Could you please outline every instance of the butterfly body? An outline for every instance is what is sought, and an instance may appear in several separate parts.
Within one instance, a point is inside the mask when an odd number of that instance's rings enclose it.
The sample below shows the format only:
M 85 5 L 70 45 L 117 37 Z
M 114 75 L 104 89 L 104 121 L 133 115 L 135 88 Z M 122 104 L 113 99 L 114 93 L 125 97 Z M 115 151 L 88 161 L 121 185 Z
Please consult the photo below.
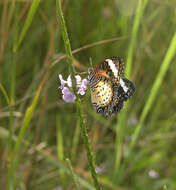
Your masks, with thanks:
M 99 64 L 97 65 L 95 69 L 89 69 L 88 73 L 89 73 L 88 77 L 90 89 L 91 89 L 91 100 L 94 107 L 98 113 L 100 113 L 106 117 L 110 117 L 111 115 L 116 113 L 120 111 L 123 107 L 123 102 L 128 100 L 134 93 L 135 89 L 133 83 L 124 77 L 123 78 L 124 65 L 123 60 L 118 57 L 112 57 L 108 59 L 107 59 Z

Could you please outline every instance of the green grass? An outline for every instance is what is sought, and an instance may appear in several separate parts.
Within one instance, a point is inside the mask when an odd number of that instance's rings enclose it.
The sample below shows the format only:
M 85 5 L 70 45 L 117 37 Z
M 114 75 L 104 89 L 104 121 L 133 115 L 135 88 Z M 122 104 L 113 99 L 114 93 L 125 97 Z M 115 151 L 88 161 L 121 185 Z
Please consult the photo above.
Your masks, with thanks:
M 149 111 L 151 110 L 152 106 L 153 103 L 156 98 L 158 92 L 164 79 L 166 73 L 169 67 L 172 62 L 171 62 L 176 53 L 176 33 L 174 34 L 169 47 L 162 64 L 158 73 L 155 80 L 150 92 L 149 98 L 147 100 L 143 110 L 140 117 L 139 122 L 134 132 L 134 137 L 131 142 L 129 147 L 130 151 L 128 152 L 131 152 L 133 147 L 136 142 L 139 135 L 139 133 L 146 117 Z
M 124 189 L 145 190 L 176 189 L 176 176 L 175 172 L 176 154 L 174 148 L 176 144 L 176 116 L 175 112 L 176 102 L 175 80 L 176 60 L 176 22 L 175 17 L 176 9 L 175 0 L 166 1 L 146 0 L 129 1 L 125 0 L 113 1 L 62 1 L 62 7 L 58 1 L 21 1 L 17 0 L 11 1 L 3 0 L 0 4 L 0 162 L 0 188 L 11 190 L 20 189 L 43 190 L 88 189 L 119 190 Z M 86 78 L 91 58 L 94 68 L 98 63 L 111 56 L 121 56 L 125 62 L 125 76 L 134 82 L 136 89 L 134 96 L 124 105 L 124 109 L 118 114 L 108 120 L 96 114 L 92 107 L 90 99 L 90 93 L 88 89 L 85 96 L 77 96 L 77 103 L 65 103 L 62 99 L 62 95 L 59 86 L 58 74 L 62 74 L 65 80 L 71 73 L 73 80 L 75 73 L 82 73 L 81 78 Z M 151 176 L 153 171 L 157 173 L 156 179 Z
M 13 150 L 12 154 L 10 158 L 9 169 L 8 177 L 9 176 L 7 189 L 13 189 L 14 187 L 14 178 L 16 170 L 17 170 L 18 154 L 22 145 L 22 140 L 23 140 L 28 126 L 30 122 L 35 109 L 41 92 L 42 86 L 41 84 L 34 98 L 32 103 L 27 109 L 25 113 L 24 118 L 19 134 L 17 138 L 17 140 L 14 146 L 14 152 Z
M 135 19 L 134 17 L 134 22 L 132 30 L 131 35 L 128 52 L 127 55 L 127 59 L 125 71 L 125 76 L 129 78 L 130 78 L 132 70 L 132 64 L 134 53 L 135 45 L 137 40 L 137 36 L 142 15 L 145 7 L 147 3 L 147 0 L 143 1 L 139 0 L 137 5 Z M 127 119 L 127 106 L 121 113 L 121 115 L 117 125 L 119 124 L 119 126 L 117 126 L 117 130 L 116 135 L 117 133 L 116 140 L 116 153 L 114 173 L 114 174 L 116 178 L 116 173 L 117 173 L 119 169 L 121 156 L 122 152 L 122 145 L 123 133 L 123 129 Z
M 14 52 L 18 51 L 18 49 L 20 46 L 22 42 L 23 41 L 26 34 L 30 26 L 36 11 L 37 11 L 38 5 L 39 7 L 40 0 L 34 0 L 32 3 L 29 11 L 25 21 L 24 26 L 19 36 L 19 38 L 14 46 Z

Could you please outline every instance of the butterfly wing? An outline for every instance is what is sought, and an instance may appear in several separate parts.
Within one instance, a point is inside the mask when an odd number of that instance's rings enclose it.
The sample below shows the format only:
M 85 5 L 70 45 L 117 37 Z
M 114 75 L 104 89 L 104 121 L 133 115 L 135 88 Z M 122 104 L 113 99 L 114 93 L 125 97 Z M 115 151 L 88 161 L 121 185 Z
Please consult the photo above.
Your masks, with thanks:
M 126 101 L 134 94 L 135 90 L 134 84 L 129 80 L 124 77 L 121 77 L 120 79 L 118 91 L 118 96 L 121 101 Z

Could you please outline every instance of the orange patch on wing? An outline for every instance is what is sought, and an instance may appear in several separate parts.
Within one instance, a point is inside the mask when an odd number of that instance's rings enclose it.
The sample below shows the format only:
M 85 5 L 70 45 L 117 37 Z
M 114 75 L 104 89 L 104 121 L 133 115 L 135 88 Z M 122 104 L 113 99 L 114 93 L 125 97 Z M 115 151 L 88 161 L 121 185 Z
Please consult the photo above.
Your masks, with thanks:
M 106 77 L 109 78 L 108 73 L 107 75 L 106 71 L 100 70 L 94 74 L 99 75 L 101 75 Z

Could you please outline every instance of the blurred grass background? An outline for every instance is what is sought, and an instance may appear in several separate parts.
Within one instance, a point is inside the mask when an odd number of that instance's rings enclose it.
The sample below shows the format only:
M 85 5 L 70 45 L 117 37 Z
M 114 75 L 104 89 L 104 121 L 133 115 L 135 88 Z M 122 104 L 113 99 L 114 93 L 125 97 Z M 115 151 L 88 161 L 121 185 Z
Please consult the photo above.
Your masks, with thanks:
M 67 60 L 63 57 L 65 50 L 59 23 L 57 19 L 56 1 L 1 0 L 0 5 L 0 125 L 0 189 L 6 189 L 9 177 L 11 159 L 15 157 L 15 168 L 13 174 L 14 181 L 13 188 L 38 190 L 75 189 L 72 172 L 66 158 L 70 159 L 75 177 L 80 189 L 94 189 L 89 169 L 82 137 L 81 137 L 78 117 L 75 105 L 63 103 L 61 93 L 58 89 L 59 84 L 58 73 L 62 74 L 66 79 L 69 74 Z M 100 183 L 103 189 L 153 189 L 165 189 L 176 189 L 176 155 L 175 151 L 176 141 L 176 115 L 175 111 L 176 103 L 175 79 L 176 57 L 172 59 L 157 94 L 142 126 L 134 147 L 130 149 L 135 133 L 148 98 L 152 96 L 151 90 L 155 80 L 161 80 L 162 76 L 158 74 L 170 45 L 176 30 L 176 0 L 165 1 L 148 0 L 141 16 L 133 50 L 131 70 L 126 72 L 136 86 L 136 93 L 125 107 L 123 112 L 107 120 L 96 114 L 93 109 L 90 100 L 90 95 L 88 91 L 82 100 L 82 104 L 86 126 L 88 131 L 91 148 L 93 152 Z M 117 0 L 77 1 L 64 0 L 62 6 L 72 50 L 82 47 L 85 47 L 74 54 L 74 62 L 77 72 L 87 71 L 90 66 L 89 60 L 91 56 L 94 66 L 101 61 L 110 56 L 121 56 L 126 62 L 129 57 L 129 48 L 132 40 L 137 4 L 144 1 Z M 122 36 L 120 40 L 86 48 L 86 45 Z M 22 126 L 28 126 L 25 130 L 23 139 L 19 139 Z M 116 166 L 117 162 L 116 151 L 120 147 L 118 166 Z M 119 137 L 119 130 L 122 126 L 123 131 Z M 175 52 L 173 47 L 172 58 Z M 26 123 L 25 117 L 29 118 Z

